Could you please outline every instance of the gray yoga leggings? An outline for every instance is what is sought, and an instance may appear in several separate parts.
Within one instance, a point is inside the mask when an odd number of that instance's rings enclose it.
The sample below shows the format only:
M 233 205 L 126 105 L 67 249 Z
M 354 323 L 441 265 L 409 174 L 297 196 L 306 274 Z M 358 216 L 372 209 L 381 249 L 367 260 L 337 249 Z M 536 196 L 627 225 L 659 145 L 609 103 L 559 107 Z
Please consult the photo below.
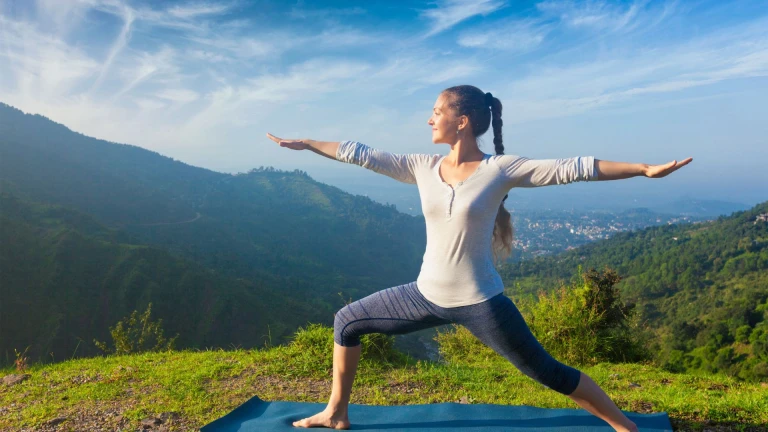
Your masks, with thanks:
M 427 300 L 417 288 L 416 281 L 381 290 L 345 306 L 336 313 L 334 323 L 334 342 L 347 347 L 359 346 L 361 335 L 372 333 L 382 333 L 390 335 L 402 334 L 451 323 L 463 325 L 478 339 L 511 362 L 522 372 L 541 384 L 562 394 L 568 395 L 574 391 L 580 381 L 580 371 L 561 363 L 548 354 L 533 335 L 513 301 L 502 293 L 478 304 L 449 308 L 443 308 Z

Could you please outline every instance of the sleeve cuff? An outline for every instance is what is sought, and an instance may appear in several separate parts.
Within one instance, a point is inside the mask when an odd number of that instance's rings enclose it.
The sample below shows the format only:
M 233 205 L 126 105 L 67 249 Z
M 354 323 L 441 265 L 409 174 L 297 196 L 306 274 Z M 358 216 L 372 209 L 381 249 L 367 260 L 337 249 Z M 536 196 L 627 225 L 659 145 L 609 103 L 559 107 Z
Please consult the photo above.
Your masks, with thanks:
M 356 142 L 347 140 L 345 141 L 340 141 L 337 151 L 336 155 L 336 159 L 342 162 L 348 163 L 352 163 L 356 150 Z

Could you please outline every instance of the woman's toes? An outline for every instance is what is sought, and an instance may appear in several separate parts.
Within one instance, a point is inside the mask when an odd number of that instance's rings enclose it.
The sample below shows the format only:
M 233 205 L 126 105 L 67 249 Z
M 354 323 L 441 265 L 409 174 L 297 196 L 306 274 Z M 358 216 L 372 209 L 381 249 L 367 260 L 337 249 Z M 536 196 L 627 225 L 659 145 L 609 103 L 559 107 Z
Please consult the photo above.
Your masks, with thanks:
M 302 419 L 293 423 L 294 427 L 304 427 L 323 426 L 330 427 L 328 420 L 329 419 L 321 414 L 316 414 L 316 415 Z
M 321 424 L 318 422 L 316 418 L 318 416 L 311 416 L 313 417 L 309 417 L 293 422 L 293 426 L 298 427 L 308 427 Z
M 293 427 L 305 427 L 305 428 L 317 426 L 321 426 L 334 429 L 348 429 L 350 425 L 349 421 L 345 419 L 336 419 L 322 413 L 319 413 L 313 416 L 305 418 L 298 421 L 293 422 Z

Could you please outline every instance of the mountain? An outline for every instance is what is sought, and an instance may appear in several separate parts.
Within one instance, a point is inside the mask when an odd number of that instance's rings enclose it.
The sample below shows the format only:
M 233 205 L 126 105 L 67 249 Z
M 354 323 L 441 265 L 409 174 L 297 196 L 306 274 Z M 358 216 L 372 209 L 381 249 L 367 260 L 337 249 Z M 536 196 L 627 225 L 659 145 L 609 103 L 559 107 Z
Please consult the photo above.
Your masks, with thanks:
M 707 200 L 697 199 L 690 196 L 683 196 L 676 200 L 666 202 L 656 206 L 652 206 L 652 210 L 661 213 L 668 213 L 672 214 L 705 217 L 715 217 L 723 215 L 728 215 L 734 212 L 747 210 L 749 206 L 745 204 L 715 200 Z
M 65 358 L 76 352 L 83 356 L 97 354 L 92 339 L 110 340 L 108 328 L 127 315 L 139 304 L 153 303 L 153 312 L 163 319 L 165 331 L 172 335 L 179 333 L 178 346 L 193 347 L 233 344 L 258 345 L 268 327 L 276 338 L 289 334 L 306 320 L 322 318 L 310 304 L 268 287 L 242 279 L 228 278 L 188 260 L 180 259 L 161 249 L 133 243 L 134 239 L 125 232 L 106 228 L 88 215 L 60 206 L 29 203 L 5 192 L 0 194 L 0 261 L 2 283 L 0 294 L 0 349 L 7 361 L 14 348 L 22 351 L 29 345 L 31 358 L 52 355 L 56 358 Z M 290 309 L 293 314 L 283 314 L 284 309 Z
M 519 294 L 534 292 L 544 287 L 551 288 L 573 277 L 578 268 L 614 268 L 624 279 L 617 284 L 627 302 L 635 303 L 642 318 L 658 336 L 652 350 L 657 353 L 657 362 L 672 370 L 722 372 L 747 378 L 768 377 L 768 201 L 747 210 L 736 212 L 712 221 L 651 227 L 637 231 L 617 233 L 612 238 L 585 245 L 558 255 L 534 259 L 504 266 L 500 271 L 504 280 L 515 286 L 511 290 Z
M 296 323 L 298 318 L 325 317 L 324 323 L 332 323 L 334 313 L 346 303 L 384 288 L 416 280 L 426 242 L 424 219 L 401 214 L 394 208 L 315 181 L 302 171 L 286 172 L 263 166 L 235 176 L 188 165 L 140 147 L 113 143 L 84 136 L 41 116 L 27 114 L 0 103 L 0 186 L 4 192 L 32 205 L 59 205 L 98 226 L 97 232 L 116 230 L 127 241 L 118 245 L 143 245 L 166 254 L 166 261 L 197 265 L 200 271 L 212 271 L 224 281 L 241 280 L 259 287 L 256 297 L 271 293 L 275 321 L 266 321 L 286 329 Z M 172 300 L 163 294 L 164 285 L 146 291 L 153 293 L 126 299 L 126 309 L 143 309 L 149 301 L 166 323 L 175 310 L 159 302 Z M 3 230 L 28 233 L 9 238 L 11 249 L 21 248 L 20 242 L 37 242 L 39 247 L 53 248 L 54 244 L 37 239 L 25 230 L 40 231 L 33 222 L 28 228 L 16 219 Z M 302 315 L 305 310 L 277 300 L 289 298 L 310 306 L 315 315 Z M 81 294 L 77 287 L 65 284 L 58 287 L 62 292 L 70 292 L 76 305 Z M 67 255 L 65 246 L 77 247 L 79 242 L 56 244 L 62 259 Z M 7 290 L 25 290 L 24 281 L 17 281 L 18 285 L 3 285 Z M 89 260 L 90 256 L 79 257 L 74 249 L 68 254 L 71 260 Z M 85 236 L 86 244 L 88 231 L 71 228 L 74 237 Z M 31 272 L 45 262 L 32 260 L 26 268 Z M 270 330 L 261 324 L 256 339 Z M 116 263 L 108 260 L 101 267 L 108 267 Z M 43 309 L 30 316 L 45 316 Z M 94 314 L 92 310 L 81 309 L 82 314 Z M 82 337 L 72 333 L 61 337 Z M 228 344 L 232 337 L 219 340 Z M 75 274 L 68 280 L 75 285 Z

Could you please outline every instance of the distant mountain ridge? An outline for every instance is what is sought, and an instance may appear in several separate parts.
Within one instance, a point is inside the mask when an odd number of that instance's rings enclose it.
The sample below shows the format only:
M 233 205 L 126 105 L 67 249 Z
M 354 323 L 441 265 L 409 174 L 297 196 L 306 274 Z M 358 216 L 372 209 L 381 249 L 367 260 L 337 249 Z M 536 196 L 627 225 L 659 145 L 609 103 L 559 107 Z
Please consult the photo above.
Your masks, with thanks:
M 745 204 L 718 200 L 707 200 L 697 199 L 690 196 L 683 196 L 680 199 L 664 203 L 657 206 L 652 206 L 651 210 L 661 213 L 665 213 L 696 216 L 714 216 L 729 215 L 735 212 L 747 210 L 751 207 Z

